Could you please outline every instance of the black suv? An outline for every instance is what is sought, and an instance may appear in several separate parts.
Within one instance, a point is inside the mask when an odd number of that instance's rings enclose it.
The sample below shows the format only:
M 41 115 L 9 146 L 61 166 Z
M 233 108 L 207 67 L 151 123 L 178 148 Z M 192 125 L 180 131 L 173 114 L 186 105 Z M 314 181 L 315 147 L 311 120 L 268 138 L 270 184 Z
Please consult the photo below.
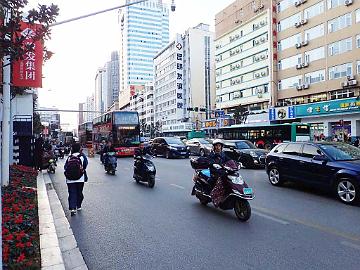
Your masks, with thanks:
M 287 181 L 301 182 L 316 186 L 333 190 L 339 200 L 347 204 L 356 204 L 360 202 L 360 149 L 347 144 L 339 143 L 329 143 L 325 142 L 313 143 L 310 142 L 306 143 L 283 143 L 274 148 L 266 157 L 266 170 L 268 174 L 270 183 L 276 187 Z
M 156 155 L 161 155 L 167 157 L 165 158 L 183 157 L 188 158 L 189 154 L 185 145 L 181 140 L 181 139 L 174 137 L 159 137 L 154 139 L 151 145 L 153 153 Z
M 249 141 L 245 140 L 224 140 L 224 153 L 230 158 L 234 160 L 238 161 L 246 168 L 265 168 L 265 158 L 268 151 L 263 149 L 258 149 L 254 144 Z

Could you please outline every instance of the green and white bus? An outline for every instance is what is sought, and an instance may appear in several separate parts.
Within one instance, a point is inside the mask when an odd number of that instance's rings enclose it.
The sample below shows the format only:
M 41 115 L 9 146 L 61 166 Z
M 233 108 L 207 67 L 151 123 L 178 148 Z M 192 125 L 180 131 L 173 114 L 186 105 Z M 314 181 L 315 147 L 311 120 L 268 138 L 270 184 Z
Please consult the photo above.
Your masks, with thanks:
M 261 126 L 247 126 L 233 125 L 229 127 L 226 127 L 219 129 L 219 133 L 220 137 L 226 140 L 239 140 L 241 139 L 248 140 L 254 143 L 257 147 L 267 149 L 271 149 L 273 146 L 282 142 L 297 141 L 310 141 L 310 127 L 308 124 L 300 123 L 288 123 L 286 124 L 260 125 Z

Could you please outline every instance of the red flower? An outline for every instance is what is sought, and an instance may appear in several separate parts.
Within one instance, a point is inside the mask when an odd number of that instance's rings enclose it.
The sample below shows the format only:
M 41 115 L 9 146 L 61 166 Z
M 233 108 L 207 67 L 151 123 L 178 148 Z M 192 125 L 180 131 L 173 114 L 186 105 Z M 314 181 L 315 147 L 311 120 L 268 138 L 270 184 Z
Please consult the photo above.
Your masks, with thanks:
M 23 217 L 24 216 L 20 215 L 16 217 L 18 218 L 15 219 L 15 224 L 19 224 L 23 223 Z
M 26 247 L 31 247 L 32 245 L 32 243 L 30 242 L 26 242 L 25 246 L 26 244 Z
M 7 241 L 9 241 L 13 240 L 14 236 L 13 238 L 13 235 L 9 234 L 11 235 L 6 236 L 5 239 Z
M 25 244 L 21 242 L 20 242 L 16 244 L 16 247 L 19 248 L 24 248 L 25 246 Z
M 24 253 L 21 253 L 19 257 L 17 259 L 18 264 L 19 263 L 25 260 L 26 257 L 25 257 Z

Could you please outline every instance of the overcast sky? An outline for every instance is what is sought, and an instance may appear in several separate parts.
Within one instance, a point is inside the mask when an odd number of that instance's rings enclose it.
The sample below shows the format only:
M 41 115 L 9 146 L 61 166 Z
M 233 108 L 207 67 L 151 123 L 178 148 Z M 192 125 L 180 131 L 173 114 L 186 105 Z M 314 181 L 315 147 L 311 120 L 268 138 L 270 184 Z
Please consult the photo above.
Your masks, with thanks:
M 47 47 L 56 54 L 45 64 L 43 71 L 43 89 L 39 89 L 39 106 L 48 107 L 56 106 L 60 109 L 78 109 L 78 102 L 85 102 L 87 96 L 94 92 L 94 86 L 95 74 L 98 67 L 102 67 L 110 58 L 111 52 L 119 49 L 119 42 L 120 28 L 118 24 L 118 12 L 114 11 L 70 23 L 54 27 L 52 31 L 52 40 L 47 43 Z M 208 23 L 214 31 L 215 14 L 235 0 L 176 0 L 177 9 L 175 13 L 170 13 L 170 39 L 177 33 L 183 33 L 187 28 L 195 26 L 200 23 Z M 30 0 L 28 5 L 47 4 L 53 3 L 58 5 L 61 13 L 56 21 L 60 21 L 96 11 L 118 6 L 122 4 L 122 0 Z M 73 128 L 77 123 L 77 113 L 62 113 L 61 122 L 65 124 L 69 123 Z M 164 0 L 168 4 L 172 0 Z

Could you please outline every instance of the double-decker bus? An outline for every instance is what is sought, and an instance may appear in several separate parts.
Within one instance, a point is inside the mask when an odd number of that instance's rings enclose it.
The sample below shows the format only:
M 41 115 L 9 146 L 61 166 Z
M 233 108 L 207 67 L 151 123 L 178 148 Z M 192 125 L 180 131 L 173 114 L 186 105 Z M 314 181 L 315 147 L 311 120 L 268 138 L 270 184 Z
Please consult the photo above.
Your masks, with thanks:
M 112 111 L 104 114 L 98 117 L 93 120 L 93 145 L 96 151 L 100 151 L 103 146 L 107 141 L 111 141 L 117 152 L 117 156 L 130 156 L 134 155 L 134 151 L 140 144 L 140 126 L 138 113 L 135 111 Z
M 219 133 L 222 138 L 226 140 L 235 140 L 240 139 L 249 140 L 254 143 L 257 147 L 261 148 L 270 149 L 275 145 L 282 142 L 291 141 L 295 142 L 298 141 L 310 141 L 310 127 L 308 124 L 298 123 L 289 123 L 285 124 L 275 124 L 271 125 L 251 126 L 245 126 L 235 125 L 219 129 Z
M 78 127 L 78 131 L 79 141 L 81 145 L 85 145 L 87 148 L 91 148 L 92 146 L 92 134 L 93 126 L 92 122 L 86 122 L 84 123 L 79 125 Z

